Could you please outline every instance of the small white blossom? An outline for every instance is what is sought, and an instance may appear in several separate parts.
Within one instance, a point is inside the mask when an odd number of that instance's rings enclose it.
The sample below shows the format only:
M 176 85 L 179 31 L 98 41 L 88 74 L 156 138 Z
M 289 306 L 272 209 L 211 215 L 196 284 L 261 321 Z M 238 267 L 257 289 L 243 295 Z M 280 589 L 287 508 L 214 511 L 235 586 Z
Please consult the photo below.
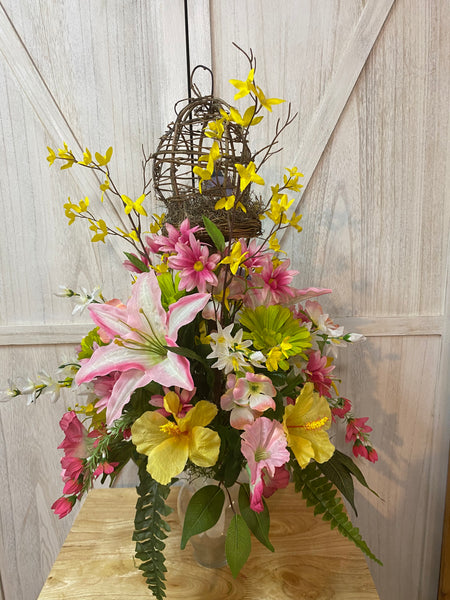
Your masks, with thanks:
M 60 290 L 59 292 L 55 292 L 55 295 L 59 297 L 71 297 L 75 295 L 75 292 L 74 292 L 69 288 L 65 286 L 61 285 L 58 286 Z
M 366 339 L 366 337 L 364 335 L 356 333 L 351 333 L 349 334 L 348 335 L 348 341 L 353 343 L 365 341 Z
M 8 387 L 0 390 L 0 401 L 5 402 L 9 401 L 10 399 L 15 397 L 19 395 L 21 395 L 21 393 L 16 384 L 10 379 L 8 379 Z
M 93 302 L 97 302 L 101 300 L 101 289 L 97 286 L 90 295 L 85 288 L 82 288 L 80 293 L 77 294 L 75 307 L 72 312 L 72 316 L 78 313 L 81 315 L 87 306 Z
M 42 393 L 45 393 L 51 395 L 53 401 L 57 401 L 60 395 L 61 385 L 58 381 L 55 380 L 44 371 L 40 371 L 38 374 L 39 379 L 45 387 L 42 389 Z

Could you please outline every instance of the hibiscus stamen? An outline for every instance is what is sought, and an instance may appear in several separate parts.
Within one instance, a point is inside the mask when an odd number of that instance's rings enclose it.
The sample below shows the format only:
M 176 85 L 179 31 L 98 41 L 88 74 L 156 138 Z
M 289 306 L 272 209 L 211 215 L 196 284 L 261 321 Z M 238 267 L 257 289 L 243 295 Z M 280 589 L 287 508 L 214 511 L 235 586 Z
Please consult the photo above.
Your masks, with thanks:
M 180 429 L 178 425 L 172 422 L 169 421 L 163 425 L 160 426 L 159 429 L 161 432 L 171 436 L 177 436 L 181 434 L 181 433 Z
M 304 424 L 298 425 L 287 425 L 288 428 L 300 428 L 305 429 L 310 431 L 317 430 L 324 426 L 327 422 L 328 421 L 328 417 L 326 416 L 322 418 L 317 420 L 308 422 Z

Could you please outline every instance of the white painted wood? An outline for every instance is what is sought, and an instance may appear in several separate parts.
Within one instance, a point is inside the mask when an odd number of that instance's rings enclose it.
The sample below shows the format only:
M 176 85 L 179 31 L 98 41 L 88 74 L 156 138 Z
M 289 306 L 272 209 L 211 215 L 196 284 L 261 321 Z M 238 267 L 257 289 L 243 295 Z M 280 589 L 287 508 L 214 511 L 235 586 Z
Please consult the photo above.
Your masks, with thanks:
M 187 0 L 187 19 L 188 35 L 189 57 L 191 71 L 198 65 L 202 65 L 212 69 L 212 63 L 211 31 L 210 10 L 210 4 L 208 0 Z M 211 85 L 211 80 L 209 76 L 205 71 L 200 70 L 195 73 L 194 81 L 198 86 L 201 93 L 205 95 L 210 93 Z
M 344 326 L 346 332 L 358 332 L 368 337 L 419 335 L 442 335 L 446 329 L 446 319 L 440 316 L 424 317 L 339 317 L 338 324 Z M 72 323 L 68 324 L 32 325 L 0 326 L 0 346 L 5 345 L 15 346 L 20 345 L 63 344 L 71 343 L 76 344 L 91 328 L 90 324 Z
M 392 7 L 394 0 L 377 1 L 367 2 L 355 28 L 348 37 L 348 43 L 337 66 L 317 109 L 311 120 L 294 157 L 294 164 L 300 164 L 304 176 L 302 180 L 305 191 L 334 129 L 371 51 L 386 20 Z M 298 211 L 298 204 L 294 205 L 294 210 Z
M 68 196 L 77 201 L 88 194 L 92 205 L 101 211 L 98 183 L 86 169 L 58 172 L 58 167 L 48 168 L 46 146 L 61 147 L 64 140 L 75 150 L 80 146 L 104 152 L 110 144 L 114 149 L 111 169 L 120 190 L 133 198 L 142 193 L 142 144 L 151 153 L 173 114 L 174 102 L 187 94 L 183 1 L 142 3 L 111 0 L 62 2 L 1 0 L 0 11 L 0 138 L 4 153 L 0 169 L 0 195 L 2 202 L 0 269 L 0 389 L 19 376 L 34 375 L 43 368 L 52 374 L 54 367 L 73 354 L 73 345 L 92 326 L 87 314 L 71 318 L 72 301 L 54 297 L 60 283 L 73 289 L 102 287 L 105 297 L 127 298 L 131 276 L 121 268 L 123 246 L 108 243 L 97 245 L 90 244 L 90 231 L 79 222 L 68 228 L 63 208 Z M 57 424 L 67 404 L 74 404 L 75 398 L 53 404 L 44 395 L 37 406 L 26 407 L 24 398 L 0 405 L 0 477 L 0 571 L 4 600 L 35 600 L 72 522 L 72 516 L 59 521 L 49 508 L 62 491 L 58 445 L 63 438 Z M 152 203 L 146 208 L 150 214 L 155 208 Z
M 369 564 L 381 599 L 412 598 L 419 600 L 436 597 L 439 572 L 441 531 L 446 479 L 445 472 L 448 436 L 444 415 L 448 412 L 448 398 L 440 395 L 434 369 L 440 360 L 441 346 L 439 337 L 393 337 L 372 338 L 363 344 L 345 349 L 349 360 L 344 360 L 338 372 L 344 381 L 339 388 L 342 394 L 355 402 L 355 413 L 359 416 L 367 416 L 373 429 L 372 440 L 379 454 L 379 463 L 371 465 L 359 458 L 358 463 L 372 488 L 378 492 L 382 500 L 359 490 L 356 499 L 359 515 L 355 522 L 364 537 L 384 563 L 383 567 Z M 339 438 L 341 449 L 345 446 L 342 432 Z

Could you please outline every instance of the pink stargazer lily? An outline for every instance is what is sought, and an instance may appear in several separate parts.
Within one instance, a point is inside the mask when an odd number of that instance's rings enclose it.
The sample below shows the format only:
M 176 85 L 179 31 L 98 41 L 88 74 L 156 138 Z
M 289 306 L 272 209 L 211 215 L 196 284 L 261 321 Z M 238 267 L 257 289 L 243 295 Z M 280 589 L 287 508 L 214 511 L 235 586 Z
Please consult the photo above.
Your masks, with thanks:
M 170 306 L 167 313 L 161 303 L 161 292 L 155 273 L 151 271 L 138 276 L 132 290 L 132 294 L 125 309 L 105 304 L 90 305 L 90 311 L 93 321 L 110 335 L 112 341 L 107 345 L 97 348 L 89 360 L 82 365 L 75 378 L 77 384 L 88 382 L 97 377 L 105 376 L 114 371 L 121 372 L 114 385 L 107 405 L 106 420 L 108 425 L 120 416 L 133 391 L 155 381 L 164 386 L 178 386 L 187 390 L 193 390 L 194 386 L 187 359 L 167 349 L 168 346 L 177 347 L 176 341 L 179 328 L 188 323 L 202 310 L 210 298 L 210 294 L 198 293 L 185 296 Z

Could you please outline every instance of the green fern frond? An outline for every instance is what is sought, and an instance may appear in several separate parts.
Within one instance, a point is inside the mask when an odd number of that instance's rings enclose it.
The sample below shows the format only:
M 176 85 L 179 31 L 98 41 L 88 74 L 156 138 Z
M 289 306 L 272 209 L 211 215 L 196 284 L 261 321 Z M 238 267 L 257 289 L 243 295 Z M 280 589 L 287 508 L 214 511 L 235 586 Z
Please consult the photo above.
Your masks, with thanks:
M 341 499 L 333 485 L 322 473 L 314 462 L 311 462 L 304 470 L 296 463 L 294 464 L 293 475 L 296 492 L 301 492 L 308 506 L 314 506 L 314 515 L 322 514 L 322 520 L 329 521 L 332 529 L 337 528 L 340 533 L 352 541 L 363 553 L 382 566 L 382 563 L 371 551 L 361 536 L 358 528 L 353 526 L 346 513 Z
M 146 470 L 146 460 L 139 463 L 139 472 L 140 484 L 137 488 L 138 497 L 134 524 L 135 528 L 133 538 L 136 543 L 135 557 L 141 561 L 139 568 L 143 573 L 149 588 L 157 600 L 162 600 L 166 597 L 165 590 L 165 558 L 163 552 L 165 548 L 164 541 L 170 531 L 170 525 L 162 518 L 169 515 L 173 511 L 165 502 L 170 490 L 170 485 L 162 485 L 155 481 Z

